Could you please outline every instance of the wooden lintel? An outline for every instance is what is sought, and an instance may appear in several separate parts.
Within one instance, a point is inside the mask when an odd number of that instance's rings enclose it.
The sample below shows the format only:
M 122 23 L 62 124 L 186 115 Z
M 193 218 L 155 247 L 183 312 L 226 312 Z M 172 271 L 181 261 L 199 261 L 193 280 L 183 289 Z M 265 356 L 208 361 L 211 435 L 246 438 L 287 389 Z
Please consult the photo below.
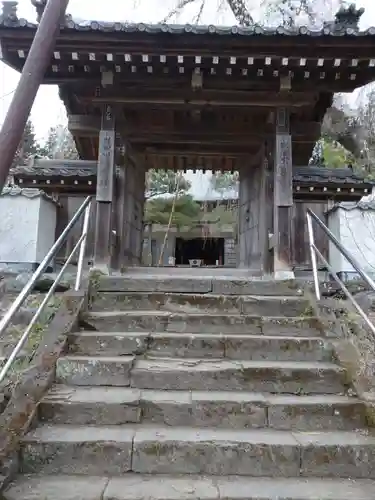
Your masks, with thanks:
M 248 91 L 216 90 L 212 91 L 204 90 L 197 92 L 193 92 L 185 88 L 178 91 L 174 91 L 169 88 L 157 90 L 150 90 L 146 89 L 141 92 L 139 89 L 122 89 L 115 86 L 113 88 L 101 89 L 100 96 L 95 92 L 90 93 L 85 92 L 79 93 L 79 99 L 83 102 L 101 103 L 105 102 L 122 104 L 129 108 L 150 105 L 158 107 L 183 108 L 200 108 L 208 106 L 219 107 L 240 107 L 244 106 L 261 107 L 267 108 L 281 106 L 297 107 L 304 106 L 312 106 L 317 100 L 319 95 L 315 92 L 308 92 L 272 93 L 265 91 Z
M 268 123 L 260 124 L 256 130 L 243 131 L 235 129 L 232 123 L 226 124 L 214 124 L 206 125 L 204 121 L 199 123 L 193 121 L 181 124 L 165 125 L 155 125 L 135 126 L 122 118 L 116 121 L 117 130 L 123 139 L 132 142 L 161 142 L 165 143 L 186 142 L 190 143 L 219 142 L 244 143 L 257 142 L 267 136 L 273 136 L 273 125 Z M 100 130 L 101 122 L 100 117 L 89 115 L 69 115 L 68 120 L 69 131 L 74 135 L 92 137 L 97 136 Z M 320 122 L 309 122 L 295 121 L 291 126 L 291 134 L 295 142 L 302 142 L 314 140 L 320 133 L 321 126 Z

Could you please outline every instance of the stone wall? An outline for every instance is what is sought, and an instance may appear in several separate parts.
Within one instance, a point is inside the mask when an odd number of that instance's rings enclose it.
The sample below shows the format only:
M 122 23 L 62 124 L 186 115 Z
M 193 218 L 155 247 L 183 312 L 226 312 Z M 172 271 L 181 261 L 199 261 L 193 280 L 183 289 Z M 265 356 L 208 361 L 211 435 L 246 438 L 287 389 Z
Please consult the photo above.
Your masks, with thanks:
M 30 189 L 9 188 L 4 190 L 0 197 L 0 263 L 11 265 L 13 270 L 27 270 L 32 269 L 41 262 L 46 254 L 52 246 L 55 240 L 56 216 L 56 205 L 51 199 L 38 190 Z

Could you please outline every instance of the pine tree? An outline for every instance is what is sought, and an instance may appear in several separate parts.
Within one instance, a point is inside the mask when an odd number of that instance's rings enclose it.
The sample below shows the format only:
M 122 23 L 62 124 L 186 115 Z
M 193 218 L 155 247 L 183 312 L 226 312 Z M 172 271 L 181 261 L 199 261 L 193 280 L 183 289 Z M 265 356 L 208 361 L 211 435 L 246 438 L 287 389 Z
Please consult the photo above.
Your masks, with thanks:
M 40 150 L 40 146 L 36 140 L 35 135 L 34 128 L 32 123 L 29 119 L 26 124 L 24 132 L 21 140 L 15 155 L 12 165 L 14 167 L 21 165 L 26 165 L 27 161 L 32 155 L 39 154 Z
M 194 201 L 192 197 L 188 195 L 182 195 L 175 200 L 174 211 L 172 217 L 171 226 L 178 226 L 176 227 L 189 226 L 198 222 L 200 214 L 200 207 L 198 203 Z M 147 200 L 145 212 L 145 222 L 149 224 L 156 224 L 167 225 L 171 215 L 173 199 L 158 198 L 158 199 Z
M 50 128 L 48 136 L 45 144 L 43 149 L 44 151 L 44 155 L 52 159 L 56 158 L 67 159 L 79 159 L 79 157 L 75 144 L 73 137 L 65 125 L 57 125 L 57 126 Z
M 150 169 L 147 174 L 146 184 L 147 186 L 148 198 L 151 198 L 157 195 L 170 194 L 175 194 L 176 190 L 176 186 L 178 185 L 178 194 L 186 192 L 190 187 L 190 183 L 186 180 L 180 172 L 175 172 L 171 170 L 163 171 L 165 170 L 158 170 Z

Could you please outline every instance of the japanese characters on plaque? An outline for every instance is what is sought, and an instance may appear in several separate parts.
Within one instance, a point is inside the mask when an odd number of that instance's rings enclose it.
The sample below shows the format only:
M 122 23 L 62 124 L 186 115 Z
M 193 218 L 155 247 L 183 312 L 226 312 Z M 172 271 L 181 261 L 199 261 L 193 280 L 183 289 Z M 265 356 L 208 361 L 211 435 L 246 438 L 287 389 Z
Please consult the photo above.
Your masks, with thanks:
M 114 175 L 114 165 L 115 143 L 115 132 L 112 130 L 101 130 L 99 137 L 99 156 L 97 176 L 97 187 L 96 200 L 100 202 L 113 202 Z
M 280 206 L 289 206 L 293 204 L 292 197 L 292 151 L 291 136 L 288 134 L 276 134 L 276 156 L 275 160 L 276 172 L 275 186 L 276 204 Z

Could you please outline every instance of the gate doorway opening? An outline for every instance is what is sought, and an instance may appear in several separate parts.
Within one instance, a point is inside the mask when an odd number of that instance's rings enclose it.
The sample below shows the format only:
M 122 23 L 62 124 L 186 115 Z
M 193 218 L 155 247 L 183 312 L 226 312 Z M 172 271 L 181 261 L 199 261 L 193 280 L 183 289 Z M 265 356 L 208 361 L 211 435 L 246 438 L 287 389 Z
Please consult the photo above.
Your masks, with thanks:
M 224 265 L 224 238 L 196 238 L 190 239 L 176 238 L 175 255 L 175 265 L 189 265 L 191 260 L 197 259 L 202 261 L 202 266 L 209 266 Z

